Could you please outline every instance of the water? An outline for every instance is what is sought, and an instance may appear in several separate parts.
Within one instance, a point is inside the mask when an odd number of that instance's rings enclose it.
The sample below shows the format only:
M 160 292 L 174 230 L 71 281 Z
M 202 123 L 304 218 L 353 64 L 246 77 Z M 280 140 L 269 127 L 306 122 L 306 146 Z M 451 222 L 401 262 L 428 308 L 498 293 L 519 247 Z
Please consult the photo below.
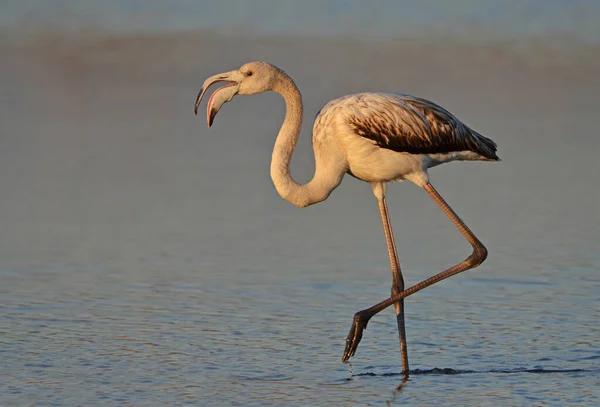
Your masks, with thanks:
M 186 34 L 96 37 L 39 37 L 25 45 L 2 44 L 3 62 L 0 66 L 0 191 L 0 378 L 0 406 L 53 405 L 237 405 L 250 406 L 287 405 L 523 405 L 599 405 L 600 234 L 596 82 L 600 61 L 594 44 L 560 52 L 541 43 L 527 52 L 507 45 L 483 46 L 423 39 L 356 43 L 342 39 L 221 36 L 205 32 Z M 432 169 L 432 182 L 489 248 L 490 258 L 480 267 L 430 288 L 406 300 L 411 380 L 402 384 L 394 315 L 390 309 L 373 318 L 351 365 L 339 362 L 353 313 L 387 297 L 391 278 L 378 212 L 370 187 L 348 177 L 325 203 L 301 210 L 278 198 L 267 175 L 270 150 L 284 112 L 276 94 L 237 98 L 222 109 L 209 132 L 202 117 L 193 117 L 193 102 L 201 82 L 210 74 L 234 68 L 249 59 L 266 59 L 281 65 L 295 78 L 304 95 L 308 121 L 328 99 L 365 89 L 406 91 L 435 100 L 498 143 L 502 163 L 455 163 Z M 390 210 L 407 284 L 411 285 L 465 258 L 470 248 L 426 194 L 410 184 L 389 187 Z M 300 182 L 313 175 L 309 128 L 306 124 L 291 170 Z
M 50 3 L 43 0 L 5 0 L 1 6 L 0 26 L 25 28 L 30 31 L 42 31 L 53 28 L 61 30 L 102 29 L 125 32 L 137 31 L 210 29 L 226 33 L 252 32 L 303 35 L 354 35 L 362 37 L 378 37 L 426 35 L 458 36 L 467 41 L 503 40 L 525 36 L 565 36 L 596 43 L 600 40 L 600 31 L 597 27 L 597 19 L 600 14 L 600 4 L 593 0 L 523 0 L 519 1 L 487 0 L 456 0 L 451 3 L 441 3 L 435 0 L 412 1 L 408 0 L 378 0 L 377 7 L 372 7 L 359 0 L 307 0 L 300 2 L 292 0 L 256 0 L 249 2 L 242 0 L 204 1 L 172 0 L 166 3 L 159 0 L 106 0 L 101 3 L 91 0 L 55 0 Z
M 166 270 L 136 277 L 126 270 L 116 273 L 101 271 L 71 270 L 3 274 L 3 287 L 10 287 L 11 293 L 3 292 L 3 341 L 4 378 L 3 405 L 27 405 L 37 400 L 42 405 L 186 405 L 357 405 L 386 403 L 416 405 L 499 405 L 595 405 L 599 400 L 598 388 L 597 305 L 600 280 L 591 269 L 538 272 L 524 277 L 516 272 L 495 270 L 492 266 L 441 285 L 408 302 L 409 350 L 414 369 L 451 368 L 462 374 L 414 374 L 399 392 L 394 389 L 402 382 L 392 312 L 374 318 L 350 367 L 339 361 L 353 310 L 385 294 L 385 269 L 372 273 L 371 278 L 351 268 L 342 272 L 334 261 L 322 265 L 338 270 L 318 273 L 295 267 L 285 273 L 271 268 L 226 270 L 200 268 L 194 271 Z M 411 280 L 424 273 L 411 272 Z

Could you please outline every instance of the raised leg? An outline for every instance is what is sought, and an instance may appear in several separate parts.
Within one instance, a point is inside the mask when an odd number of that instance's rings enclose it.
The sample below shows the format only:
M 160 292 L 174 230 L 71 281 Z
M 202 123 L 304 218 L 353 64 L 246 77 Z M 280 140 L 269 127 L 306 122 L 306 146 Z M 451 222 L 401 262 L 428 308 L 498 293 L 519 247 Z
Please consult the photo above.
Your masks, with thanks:
M 401 293 L 404 289 L 404 282 L 399 262 L 393 233 L 386 201 L 385 197 L 378 198 L 379 208 L 385 235 L 392 273 L 392 285 L 391 296 Z M 408 375 L 409 367 L 405 326 L 404 301 L 400 300 L 394 304 L 396 315 L 400 344 L 401 359 L 404 373 Z
M 469 257 L 460 263 L 413 286 L 402 292 L 391 297 L 386 300 L 367 309 L 357 312 L 354 317 L 353 323 L 346 342 L 346 346 L 342 361 L 346 361 L 355 354 L 358 345 L 362 337 L 362 332 L 366 327 L 369 320 L 375 315 L 391 305 L 415 293 L 440 281 L 467 270 L 478 266 L 487 258 L 487 249 L 449 206 L 429 182 L 423 187 L 452 221 L 470 244 L 473 246 L 473 252 Z

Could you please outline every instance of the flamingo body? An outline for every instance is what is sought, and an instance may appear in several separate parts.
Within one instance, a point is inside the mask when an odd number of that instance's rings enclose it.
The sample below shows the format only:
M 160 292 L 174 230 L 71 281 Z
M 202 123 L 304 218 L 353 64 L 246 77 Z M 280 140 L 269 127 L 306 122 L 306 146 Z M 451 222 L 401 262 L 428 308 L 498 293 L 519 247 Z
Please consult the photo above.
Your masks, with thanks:
M 471 160 L 494 161 L 499 159 L 496 154 L 496 143 L 471 129 L 446 110 L 431 101 L 402 94 L 378 93 L 360 93 L 345 96 L 331 101 L 324 106 L 317 115 L 313 129 L 313 142 L 321 148 L 326 143 L 338 143 L 345 153 L 348 168 L 347 173 L 364 181 L 373 182 L 401 181 L 407 178 L 421 187 L 428 181 L 427 169 L 443 163 L 458 160 Z
M 477 266 L 487 258 L 487 249 L 448 205 L 429 182 L 428 169 L 440 164 L 457 160 L 498 161 L 496 143 L 470 128 L 442 107 L 430 101 L 409 95 L 385 93 L 358 93 L 335 99 L 326 104 L 317 115 L 313 128 L 313 145 L 316 169 L 313 177 L 307 184 L 298 184 L 290 175 L 290 161 L 299 136 L 303 117 L 302 97 L 293 80 L 280 68 L 265 62 L 250 62 L 236 70 L 215 75 L 206 80 L 196 99 L 195 114 L 207 89 L 214 83 L 225 82 L 229 84 L 216 90 L 208 101 L 207 120 L 209 128 L 221 106 L 237 95 L 251 95 L 267 91 L 278 92 L 286 102 L 286 114 L 274 144 L 270 172 L 274 185 L 281 197 L 300 207 L 305 207 L 325 200 L 340 183 L 346 173 L 370 183 L 379 206 L 393 276 L 391 297 L 369 308 L 356 313 L 346 343 L 343 362 L 353 356 L 371 317 L 393 304 L 396 310 L 403 370 L 406 377 L 409 371 L 404 318 L 404 298 L 442 280 Z M 456 226 L 473 248 L 472 254 L 463 261 L 405 290 L 385 196 L 387 181 L 411 180 L 426 191 Z

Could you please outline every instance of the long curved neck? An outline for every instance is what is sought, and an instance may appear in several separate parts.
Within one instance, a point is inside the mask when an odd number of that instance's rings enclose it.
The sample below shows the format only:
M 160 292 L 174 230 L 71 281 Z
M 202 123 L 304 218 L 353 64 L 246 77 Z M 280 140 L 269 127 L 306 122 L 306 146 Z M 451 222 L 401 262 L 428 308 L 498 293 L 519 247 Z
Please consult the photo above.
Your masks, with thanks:
M 301 95 L 293 80 L 286 73 L 281 72 L 273 88 L 274 91 L 282 95 L 286 104 L 286 112 L 284 121 L 277 136 L 272 155 L 270 174 L 276 189 L 281 197 L 299 207 L 305 207 L 325 200 L 331 192 L 341 181 L 343 174 L 329 174 L 333 177 L 328 177 L 324 168 L 319 163 L 319 158 L 315 150 L 316 170 L 312 180 L 303 185 L 298 184 L 290 175 L 290 161 L 300 133 L 303 116 L 303 105 Z

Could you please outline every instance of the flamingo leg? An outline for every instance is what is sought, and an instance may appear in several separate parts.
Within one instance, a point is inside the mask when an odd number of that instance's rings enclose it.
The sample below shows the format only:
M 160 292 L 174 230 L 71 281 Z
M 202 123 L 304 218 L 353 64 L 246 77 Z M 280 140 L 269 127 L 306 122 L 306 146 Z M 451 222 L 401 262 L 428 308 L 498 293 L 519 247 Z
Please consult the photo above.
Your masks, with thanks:
M 346 342 L 346 346 L 342 361 L 346 361 L 355 354 L 357 348 L 369 320 L 375 315 L 391 305 L 394 304 L 415 293 L 440 281 L 467 270 L 478 266 L 487 258 L 487 249 L 450 207 L 429 182 L 424 187 L 424 188 L 445 213 L 449 217 L 473 248 L 472 254 L 466 259 L 460 263 L 425 280 L 371 307 L 356 313 L 354 317 L 353 323 Z
M 391 295 L 392 297 L 404 291 L 404 282 L 397 253 L 395 242 L 385 196 L 378 200 L 381 218 L 384 230 L 390 262 L 392 273 L 392 286 Z M 396 315 L 400 344 L 401 359 L 404 373 L 408 375 L 409 367 L 405 326 L 404 301 L 403 299 L 394 304 Z

